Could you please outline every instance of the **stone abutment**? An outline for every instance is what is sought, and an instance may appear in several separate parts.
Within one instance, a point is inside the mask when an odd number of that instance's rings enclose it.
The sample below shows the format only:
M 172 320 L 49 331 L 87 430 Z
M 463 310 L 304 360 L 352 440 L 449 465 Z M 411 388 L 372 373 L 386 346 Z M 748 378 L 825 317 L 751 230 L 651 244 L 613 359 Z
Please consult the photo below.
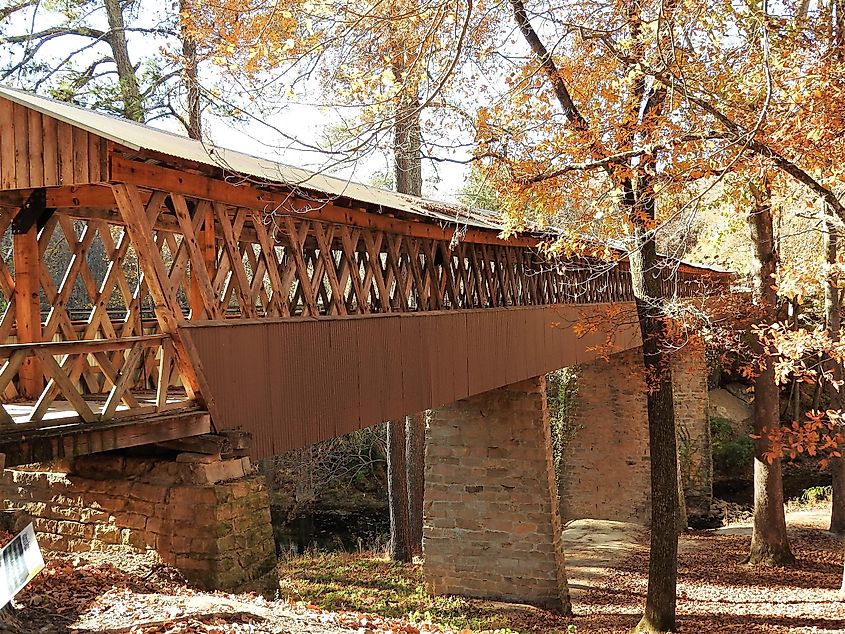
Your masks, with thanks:
M 587 518 L 648 524 L 650 520 L 650 460 L 646 392 L 647 388 L 640 349 L 633 349 L 579 366 L 576 371 L 577 390 L 562 435 L 563 441 L 560 477 L 561 513 L 565 520 Z M 678 445 L 679 472 L 690 519 L 708 513 L 712 499 L 712 465 L 708 411 L 707 368 L 703 346 L 693 341 L 672 354 L 671 366 Z
M 15 509 L 31 518 L 41 547 L 48 552 L 77 553 L 130 550 L 148 553 L 153 550 L 159 560 L 180 570 L 188 581 L 207 589 L 233 590 L 252 589 L 259 591 L 277 586 L 275 553 L 268 497 L 264 477 L 255 474 L 248 457 L 222 459 L 218 456 L 184 453 L 170 459 L 138 457 L 116 453 L 91 455 L 63 464 L 38 465 L 5 470 L 0 477 L 0 489 L 6 509 Z

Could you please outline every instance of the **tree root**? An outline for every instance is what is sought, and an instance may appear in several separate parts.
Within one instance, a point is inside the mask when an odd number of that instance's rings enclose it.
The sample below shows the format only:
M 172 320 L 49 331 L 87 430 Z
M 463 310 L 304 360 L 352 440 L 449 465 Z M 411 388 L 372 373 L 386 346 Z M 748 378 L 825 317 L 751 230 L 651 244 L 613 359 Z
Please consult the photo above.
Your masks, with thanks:
M 637 626 L 631 630 L 631 634 L 669 634 L 675 631 L 674 629 L 661 629 L 650 621 L 646 616 L 643 616 Z
M 776 552 L 770 551 L 757 552 L 749 554 L 747 558 L 742 563 L 755 566 L 774 567 L 782 567 L 794 565 L 797 560 L 790 550 Z

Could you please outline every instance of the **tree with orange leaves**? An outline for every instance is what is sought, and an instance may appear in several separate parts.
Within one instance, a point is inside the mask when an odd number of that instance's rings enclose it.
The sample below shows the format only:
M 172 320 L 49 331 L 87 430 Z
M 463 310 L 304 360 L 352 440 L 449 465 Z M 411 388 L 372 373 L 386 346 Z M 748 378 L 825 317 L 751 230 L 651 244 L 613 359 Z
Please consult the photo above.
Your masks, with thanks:
M 372 3 L 348 0 L 272 3 L 267 15 L 294 20 L 284 37 L 261 38 L 262 28 L 250 27 L 254 45 L 237 54 L 260 60 L 265 50 L 302 70 L 296 77 L 325 73 L 334 103 L 348 103 L 350 93 L 364 105 L 349 134 L 351 157 L 371 147 L 389 127 L 384 108 L 394 106 L 398 95 L 411 85 L 421 106 L 434 104 L 446 85 L 464 77 L 462 59 L 495 67 L 489 86 L 505 88 L 489 97 L 478 87 L 462 109 L 475 112 L 475 157 L 497 186 L 511 230 L 548 226 L 551 216 L 568 222 L 549 245 L 551 254 L 585 251 L 614 261 L 621 245 L 631 264 L 646 368 L 652 380 L 648 404 L 652 465 L 652 544 L 648 594 L 640 631 L 672 631 L 675 627 L 677 472 L 671 387 L 667 359 L 668 318 L 682 316 L 685 308 L 671 292 L 672 271 L 657 254 L 661 239 L 671 255 L 678 253 L 683 241 L 668 242 L 669 228 L 695 212 L 706 193 L 735 170 L 768 168 L 798 182 L 810 195 L 823 199 L 838 218 L 845 219 L 845 207 L 833 188 L 843 153 L 842 114 L 835 101 L 843 95 L 843 69 L 822 49 L 824 21 L 812 21 L 807 2 L 783 3 L 777 14 L 760 2 L 736 3 L 725 0 L 583 0 L 562 4 L 544 0 L 510 0 L 506 3 L 418 2 L 409 13 L 406 3 Z M 407 67 L 424 71 L 416 81 L 396 77 L 393 47 L 384 43 L 398 40 L 412 45 Z M 239 46 L 222 32 L 224 47 Z M 821 77 L 825 83 L 820 93 L 813 83 Z M 320 66 L 312 52 L 331 65 Z
M 569 223 L 562 238 L 552 245 L 552 252 L 582 251 L 585 245 L 606 244 L 608 237 L 626 241 L 638 292 L 638 312 L 644 336 L 659 335 L 644 350 L 646 365 L 663 355 L 660 348 L 663 331 L 651 327 L 673 312 L 665 294 L 642 292 L 641 281 L 658 278 L 659 263 L 651 251 L 667 221 L 697 207 L 702 195 L 735 171 L 770 172 L 801 184 L 809 196 L 820 198 L 842 221 L 845 210 L 833 184 L 841 177 L 843 117 L 836 100 L 843 95 L 843 67 L 832 54 L 826 32 L 831 23 L 807 18 L 807 3 L 779 7 L 787 13 L 776 15 L 765 5 L 712 2 L 603 3 L 585 2 L 567 5 L 510 0 L 513 17 L 533 57 L 509 76 L 511 89 L 504 104 L 480 111 L 479 152 L 496 175 L 515 229 L 547 221 L 550 209 L 569 208 Z M 758 460 L 758 509 L 751 560 L 791 560 L 783 519 L 782 491 L 777 464 L 762 459 L 767 442 L 761 435 Z M 649 594 L 641 630 L 664 631 L 674 628 L 669 531 L 659 524 L 653 528 Z M 751 214 L 757 232 L 759 305 L 776 303 L 770 291 L 776 260 L 765 189 L 758 186 L 758 202 Z M 763 365 L 756 402 L 760 420 L 778 424 L 777 399 L 763 399 L 764 394 L 777 394 L 773 368 Z M 669 497 L 670 477 L 655 464 L 653 496 Z M 662 425 L 654 409 L 649 408 L 651 427 Z M 671 511 L 655 504 L 653 516 Z M 660 392 L 660 373 L 656 373 L 655 392 Z M 841 6 L 832 13 L 840 21 Z

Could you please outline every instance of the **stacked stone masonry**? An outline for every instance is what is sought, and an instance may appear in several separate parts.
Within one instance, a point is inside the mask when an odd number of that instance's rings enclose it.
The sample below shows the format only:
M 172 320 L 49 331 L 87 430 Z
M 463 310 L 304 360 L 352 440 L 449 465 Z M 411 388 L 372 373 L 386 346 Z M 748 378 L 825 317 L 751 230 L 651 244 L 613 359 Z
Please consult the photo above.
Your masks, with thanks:
M 576 400 L 571 428 L 564 435 L 566 442 L 563 452 L 560 487 L 562 516 L 566 520 L 586 518 L 647 524 L 650 519 L 650 461 L 647 408 L 641 349 L 631 349 L 578 367 Z
M 224 460 L 196 456 L 189 462 L 108 455 L 92 455 L 65 465 L 39 465 L 26 469 L 6 469 L 0 477 L 0 488 L 6 509 L 19 508 L 32 518 L 40 545 L 45 551 L 77 553 L 126 549 L 156 552 L 161 561 L 179 569 L 189 581 L 205 588 L 228 590 L 247 588 L 261 589 L 272 584 L 276 561 L 268 499 L 263 476 L 255 476 L 247 458 Z
M 565 520 L 587 518 L 648 524 L 650 520 L 650 460 L 646 390 L 641 351 L 639 347 L 578 367 L 576 400 L 573 419 L 565 436 L 560 482 L 561 514 Z M 712 498 L 712 466 L 708 412 L 707 369 L 703 346 L 692 342 L 672 355 L 672 377 L 675 412 L 678 432 L 679 467 L 689 514 L 707 512 Z
M 562 545 L 562 527 L 558 513 L 544 380 L 540 377 L 464 399 L 432 412 L 427 430 L 424 521 L 425 576 L 430 592 L 526 602 L 560 610 L 569 604 Z
M 704 515 L 709 512 L 712 500 L 712 454 L 709 421 L 708 370 L 704 346 L 696 341 L 692 341 L 672 356 L 673 399 L 678 439 L 679 469 L 685 496 L 687 512 L 690 517 Z

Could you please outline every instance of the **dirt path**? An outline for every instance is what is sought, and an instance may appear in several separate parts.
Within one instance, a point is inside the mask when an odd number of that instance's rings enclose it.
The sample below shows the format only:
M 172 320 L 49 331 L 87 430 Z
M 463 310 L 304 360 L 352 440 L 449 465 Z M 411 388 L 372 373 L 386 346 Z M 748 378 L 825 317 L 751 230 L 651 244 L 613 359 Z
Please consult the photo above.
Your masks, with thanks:
M 843 552 L 841 540 L 825 531 L 830 509 L 818 509 L 788 513 L 787 521 L 797 565 L 787 568 L 758 568 L 742 564 L 750 544 L 751 524 L 738 524 L 714 531 L 692 531 L 681 536 L 679 552 L 678 617 L 681 632 L 812 634 L 845 634 L 845 603 L 838 590 L 841 583 Z M 592 521 L 573 523 L 566 528 L 565 538 L 569 554 L 568 562 L 578 633 L 605 634 L 626 632 L 635 625 L 643 605 L 647 586 L 647 532 L 636 526 Z
M 613 568 L 636 553 L 642 553 L 648 551 L 643 539 L 647 529 L 636 524 L 603 520 L 586 519 L 569 522 L 564 529 L 564 545 L 567 575 L 571 596 L 576 599 L 607 579 Z

